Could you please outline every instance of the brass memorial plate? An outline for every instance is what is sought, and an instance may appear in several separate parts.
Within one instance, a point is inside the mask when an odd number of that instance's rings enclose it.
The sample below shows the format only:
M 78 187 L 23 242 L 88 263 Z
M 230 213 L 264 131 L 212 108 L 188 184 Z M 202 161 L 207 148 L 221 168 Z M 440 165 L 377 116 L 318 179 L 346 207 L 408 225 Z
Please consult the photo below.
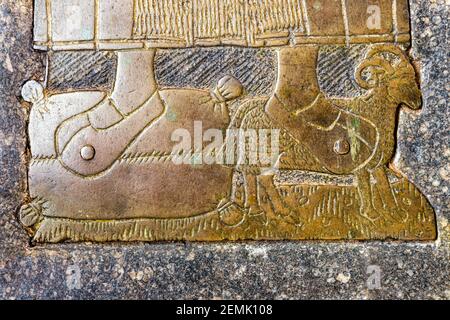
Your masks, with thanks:
M 34 49 L 47 52 L 47 78 L 43 81 L 29 80 L 22 89 L 23 99 L 31 104 L 28 133 L 31 155 L 29 166 L 29 202 L 21 208 L 20 220 L 37 242 L 84 241 L 134 241 L 313 240 L 435 240 L 437 231 L 434 211 L 425 197 L 395 166 L 396 145 L 399 111 L 420 112 L 422 101 L 416 70 L 408 51 L 410 44 L 408 0 L 34 0 Z

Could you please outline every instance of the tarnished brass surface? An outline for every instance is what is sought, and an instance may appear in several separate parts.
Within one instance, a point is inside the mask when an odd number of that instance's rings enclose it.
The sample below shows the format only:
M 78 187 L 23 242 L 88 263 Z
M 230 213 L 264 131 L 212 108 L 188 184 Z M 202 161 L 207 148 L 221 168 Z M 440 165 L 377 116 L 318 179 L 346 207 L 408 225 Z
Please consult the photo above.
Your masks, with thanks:
M 378 239 L 431 240 L 436 238 L 435 215 L 427 200 L 414 185 L 394 167 L 399 107 L 420 110 L 422 102 L 415 69 L 405 50 L 410 43 L 407 0 L 356 1 L 278 0 L 263 1 L 211 0 L 170 1 L 136 0 L 66 0 L 35 1 L 35 48 L 53 52 L 83 50 L 110 51 L 117 60 L 113 87 L 103 90 L 69 89 L 59 92 L 33 80 L 26 83 L 22 92 L 24 100 L 32 104 L 29 126 L 29 138 L 32 158 L 29 165 L 30 203 L 22 206 L 20 220 L 38 242 L 81 241 L 136 241 L 181 240 L 204 241 L 277 239 L 364 240 Z M 249 71 L 213 77 L 228 66 L 219 65 L 224 54 L 209 53 L 194 66 L 207 70 L 199 80 L 209 81 L 207 86 L 184 85 L 164 87 L 156 75 L 162 64 L 161 78 L 176 80 L 183 76 L 171 74 L 166 61 L 157 54 L 182 47 L 186 50 L 212 50 L 204 47 L 257 47 L 252 53 L 270 61 L 261 49 L 274 52 L 273 90 L 260 94 L 268 81 L 249 68 L 259 63 L 243 63 Z M 351 88 L 337 97 L 327 94 L 323 82 L 333 89 L 339 85 L 332 77 L 340 78 L 349 64 L 352 71 L 348 79 Z M 353 64 L 332 53 L 343 49 L 359 53 L 352 58 Z M 62 66 L 63 73 L 75 73 L 77 59 L 72 66 Z M 196 74 L 197 70 L 186 63 L 187 73 Z M 172 62 L 183 63 L 183 59 L 175 58 Z M 324 55 L 329 61 L 321 64 Z M 232 155 L 232 161 L 222 161 Z

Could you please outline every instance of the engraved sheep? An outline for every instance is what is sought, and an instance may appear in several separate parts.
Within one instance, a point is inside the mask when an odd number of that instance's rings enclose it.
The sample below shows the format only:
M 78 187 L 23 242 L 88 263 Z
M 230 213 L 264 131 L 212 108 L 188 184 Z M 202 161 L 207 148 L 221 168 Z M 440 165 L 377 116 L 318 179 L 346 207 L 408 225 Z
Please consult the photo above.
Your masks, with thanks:
M 360 87 L 368 91 L 364 96 L 349 100 L 332 100 L 328 102 L 341 109 L 353 113 L 370 122 L 376 127 L 377 137 L 373 152 L 363 165 L 351 171 L 356 175 L 361 203 L 361 213 L 370 219 L 377 219 L 379 215 L 374 208 L 371 190 L 371 172 L 374 175 L 385 205 L 389 213 L 395 218 L 398 213 L 396 201 L 387 176 L 387 169 L 395 153 L 396 143 L 396 135 L 398 112 L 399 106 L 404 105 L 414 110 L 420 109 L 422 101 L 420 90 L 417 83 L 415 70 L 409 60 L 399 48 L 392 45 L 381 45 L 370 48 L 363 61 L 358 67 L 355 73 L 355 79 Z
M 240 114 L 246 114 L 235 119 L 233 125 L 243 129 L 281 127 L 280 144 L 281 156 L 275 169 L 300 170 L 341 175 L 355 175 L 360 199 L 361 215 L 373 222 L 383 216 L 387 219 L 405 219 L 400 211 L 387 175 L 388 167 L 395 153 L 398 110 L 402 104 L 417 111 L 421 106 L 421 93 L 417 83 L 415 69 L 400 48 L 392 45 L 377 45 L 369 48 L 363 60 L 356 69 L 355 78 L 359 86 L 367 91 L 363 96 L 347 99 L 328 99 L 321 93 L 311 105 L 294 111 L 289 118 L 291 123 L 275 123 L 258 103 L 249 104 L 242 107 Z M 236 171 L 244 173 L 247 194 L 245 206 L 252 211 L 260 211 L 256 194 L 258 175 L 261 184 L 261 171 L 250 166 L 243 165 L 236 167 Z M 280 216 L 295 221 L 295 215 L 285 208 L 284 200 L 276 193 L 272 177 L 271 186 L 267 186 L 267 178 L 262 179 L 266 182 L 265 189 L 271 188 L 270 197 Z M 382 197 L 384 210 L 380 211 L 375 210 L 371 187 L 372 174 Z M 337 138 L 340 133 L 343 138 L 337 140 L 331 148 L 325 143 L 319 142 Z M 299 128 L 293 128 L 292 123 L 296 123 Z M 327 117 L 333 121 L 322 121 Z M 329 158 L 336 159 L 332 164 Z

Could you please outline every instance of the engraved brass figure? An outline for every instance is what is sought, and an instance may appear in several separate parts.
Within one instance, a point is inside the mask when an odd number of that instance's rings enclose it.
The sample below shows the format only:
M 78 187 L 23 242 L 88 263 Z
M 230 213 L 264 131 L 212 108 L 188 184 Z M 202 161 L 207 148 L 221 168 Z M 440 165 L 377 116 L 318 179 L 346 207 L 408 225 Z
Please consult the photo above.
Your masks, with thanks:
M 176 0 L 165 3 L 151 0 L 36 0 L 35 5 L 35 49 L 48 50 L 51 62 L 54 54 L 81 50 L 84 54 L 108 52 L 116 60 L 112 87 L 85 90 L 65 85 L 63 91 L 33 80 L 24 84 L 22 98 L 31 104 L 29 127 L 31 158 L 29 166 L 29 200 L 20 210 L 20 220 L 37 242 L 83 241 L 147 241 L 170 240 L 210 241 L 237 240 L 370 240 L 376 239 L 431 240 L 436 237 L 435 215 L 426 198 L 392 164 L 395 151 L 399 108 L 421 109 L 421 95 L 415 70 L 404 50 L 410 42 L 407 0 L 381 0 L 369 10 L 361 1 L 339 1 L 331 4 L 326 0 L 246 1 L 236 0 Z M 208 84 L 199 86 L 186 82 L 183 75 L 169 75 L 175 85 L 163 86 L 157 76 L 160 63 L 174 68 L 181 60 L 187 72 L 198 76 Z M 270 64 L 273 55 L 274 67 L 257 70 L 258 60 L 220 65 L 223 51 L 232 54 L 247 50 Z M 273 143 L 269 148 L 275 155 L 267 164 L 258 153 L 262 137 L 235 139 L 236 132 L 269 132 Z M 352 96 L 331 95 L 320 83 L 335 76 L 346 80 L 352 88 Z M 208 149 L 218 160 L 233 144 L 240 144 L 233 152 L 244 151 L 244 157 L 234 154 L 239 161 L 229 163 L 200 161 Z M 210 50 L 206 55 L 187 61 L 170 58 L 172 53 L 180 48 L 193 57 L 196 50 Z M 78 60 L 67 54 L 69 64 L 60 66 L 58 74 L 72 72 Z M 347 56 L 333 53 L 353 49 L 360 53 Z M 180 153 L 179 145 L 193 147 L 189 153 Z M 319 55 L 325 52 L 331 59 L 320 63 Z M 273 80 L 262 71 L 273 70 Z M 56 67 L 50 62 L 49 78 Z
M 414 110 L 420 109 L 421 103 L 421 94 L 416 81 L 415 71 L 409 60 L 399 48 L 392 45 L 377 45 L 370 48 L 355 72 L 355 78 L 358 84 L 368 92 L 363 96 L 351 99 L 328 99 L 320 93 L 312 104 L 298 108 L 298 103 L 287 105 L 275 94 L 274 98 L 281 105 L 274 111 L 274 104 L 267 104 L 268 115 L 258 113 L 265 112 L 261 108 L 249 111 L 253 114 L 245 118 L 239 126 L 246 129 L 253 127 L 256 119 L 274 114 L 271 126 L 278 126 L 286 130 L 287 140 L 291 140 L 297 147 L 288 142 L 281 144 L 286 146 L 277 169 L 303 170 L 334 174 L 355 174 L 361 206 L 361 215 L 372 221 L 378 219 L 383 213 L 387 219 L 406 219 L 408 214 L 399 208 L 390 185 L 387 173 L 388 166 L 394 155 L 398 107 L 404 105 Z M 252 211 L 260 211 L 256 194 L 256 176 L 251 173 L 245 177 L 247 191 L 251 193 L 247 198 L 247 206 Z M 373 172 L 383 203 L 383 210 L 378 210 L 374 207 L 371 186 L 371 176 Z M 277 208 L 282 212 L 287 210 L 275 192 Z M 314 144 L 323 139 L 326 150 Z M 343 139 L 336 140 L 334 145 L 326 142 L 332 142 L 343 133 Z M 390 54 L 390 60 L 384 56 Z M 301 94 L 300 86 L 297 91 Z M 296 154 L 299 149 L 301 154 Z

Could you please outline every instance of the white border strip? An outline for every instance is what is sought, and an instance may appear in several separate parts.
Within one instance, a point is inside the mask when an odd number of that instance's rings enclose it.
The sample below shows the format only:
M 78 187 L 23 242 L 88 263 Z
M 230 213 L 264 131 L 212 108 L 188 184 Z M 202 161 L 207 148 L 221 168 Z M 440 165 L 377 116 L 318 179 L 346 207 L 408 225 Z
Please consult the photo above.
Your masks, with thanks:
M 311 33 L 310 23 L 309 20 L 307 7 L 306 0 L 301 0 L 301 5 L 303 13 L 303 17 L 306 30 L 306 34 L 309 36 Z
M 350 46 L 350 33 L 348 16 L 347 11 L 347 7 L 346 0 L 341 0 L 342 10 L 343 19 L 344 23 L 345 34 L 346 40 L 346 45 L 349 46 Z

